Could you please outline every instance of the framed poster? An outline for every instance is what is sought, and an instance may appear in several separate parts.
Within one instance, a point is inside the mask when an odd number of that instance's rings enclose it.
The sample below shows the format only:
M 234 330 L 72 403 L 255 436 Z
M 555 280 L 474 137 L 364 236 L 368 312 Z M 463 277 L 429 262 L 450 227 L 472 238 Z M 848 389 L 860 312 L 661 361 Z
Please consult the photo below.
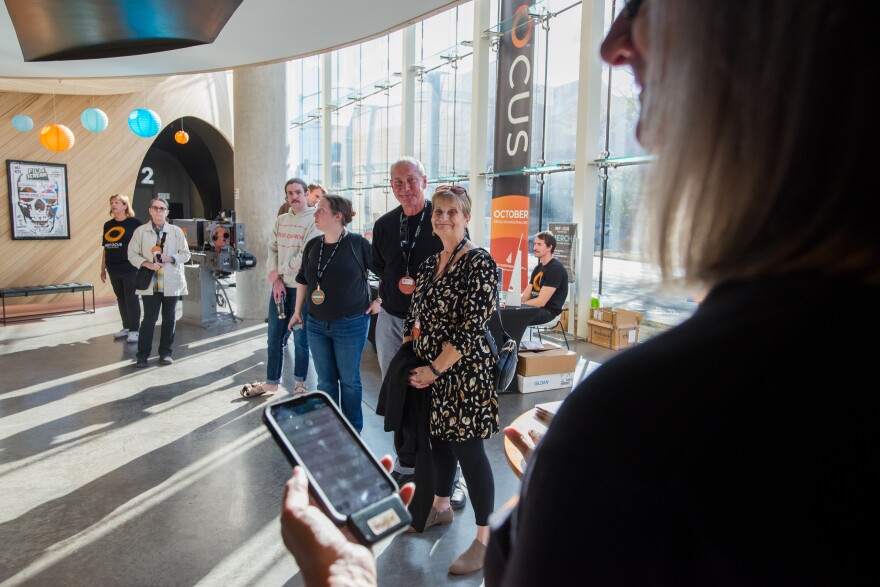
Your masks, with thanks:
M 13 239 L 70 239 L 70 230 L 66 164 L 59 164 L 25 161 L 7 160 L 7 174 Z

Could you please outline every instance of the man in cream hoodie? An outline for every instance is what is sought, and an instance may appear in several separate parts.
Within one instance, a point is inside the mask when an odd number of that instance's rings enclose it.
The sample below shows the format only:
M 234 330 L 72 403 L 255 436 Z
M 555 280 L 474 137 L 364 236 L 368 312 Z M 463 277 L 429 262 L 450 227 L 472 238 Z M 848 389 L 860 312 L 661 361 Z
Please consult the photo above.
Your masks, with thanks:
M 288 323 L 295 306 L 297 284 L 295 278 L 301 264 L 303 248 L 308 241 L 322 233 L 315 228 L 313 207 L 309 207 L 306 199 L 307 185 L 302 179 L 294 178 L 287 181 L 285 188 L 285 198 L 290 207 L 288 212 L 277 217 L 268 245 L 268 277 L 272 290 L 269 298 L 267 355 L 267 371 L 265 381 L 246 384 L 240 392 L 246 397 L 277 391 L 281 380 L 285 350 L 290 333 Z M 294 332 L 294 395 L 306 393 L 305 379 L 308 371 L 309 349 L 305 327 Z M 304 308 L 303 321 L 308 319 Z

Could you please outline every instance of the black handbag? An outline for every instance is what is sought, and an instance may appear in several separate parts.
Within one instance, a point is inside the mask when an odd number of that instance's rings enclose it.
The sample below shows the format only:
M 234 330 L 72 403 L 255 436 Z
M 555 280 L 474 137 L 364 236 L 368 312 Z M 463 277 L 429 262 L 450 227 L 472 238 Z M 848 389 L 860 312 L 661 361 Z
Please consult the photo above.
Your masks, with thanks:
M 136 290 L 145 290 L 150 288 L 155 272 L 154 270 L 144 267 L 140 267 L 137 271 L 135 282 Z
M 498 392 L 504 392 L 512 381 L 516 371 L 517 359 L 517 344 L 504 329 L 497 303 L 489 322 L 496 321 L 502 335 L 501 347 L 498 346 L 489 328 L 485 328 L 485 336 L 491 353 L 495 361 L 494 382 Z

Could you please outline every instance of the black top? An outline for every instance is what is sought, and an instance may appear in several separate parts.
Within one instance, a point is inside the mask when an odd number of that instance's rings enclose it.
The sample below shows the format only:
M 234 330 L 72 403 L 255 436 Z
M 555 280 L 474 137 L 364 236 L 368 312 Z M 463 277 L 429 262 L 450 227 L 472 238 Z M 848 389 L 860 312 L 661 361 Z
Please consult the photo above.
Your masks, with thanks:
M 377 219 L 374 225 L 372 244 L 372 271 L 380 278 L 379 295 L 383 301 L 382 309 L 398 318 L 405 318 L 411 301 L 411 295 L 404 295 L 398 288 L 398 281 L 406 274 L 407 266 L 400 239 L 400 221 L 403 210 L 401 205 Z M 439 237 L 432 235 L 431 216 L 431 202 L 426 202 L 425 214 L 421 223 L 418 222 L 422 212 L 408 218 L 407 250 L 413 246 L 409 262 L 409 275 L 415 279 L 421 264 L 430 256 L 441 251 L 443 246 Z M 418 240 L 412 245 L 414 236 L 419 223 L 421 228 Z
M 345 236 L 339 242 L 339 247 L 331 258 L 336 243 L 323 245 L 323 254 L 319 255 L 323 236 L 317 236 L 309 241 L 304 248 L 302 264 L 296 278 L 297 283 L 307 285 L 307 301 L 310 316 L 322 321 L 330 321 L 367 311 L 372 299 L 366 273 L 371 261 L 371 245 L 362 235 L 346 231 Z M 320 282 L 320 286 L 325 295 L 324 303 L 316 304 L 312 301 L 312 296 L 318 285 L 318 268 L 319 256 L 323 272 Z
M 533 271 L 531 275 L 530 282 L 532 288 L 531 297 L 533 299 L 538 297 L 542 287 L 547 286 L 556 288 L 556 290 L 544 306 L 545 309 L 550 311 L 559 316 L 561 312 L 568 293 L 568 275 L 566 269 L 560 261 L 552 257 L 546 266 L 539 263 Z
M 880 290 L 845 281 L 808 277 L 790 277 L 726 284 L 713 289 L 691 319 L 663 334 L 618 354 L 594 372 L 567 397 L 527 468 L 515 522 L 509 518 L 493 530 L 486 561 L 486 586 L 622 585 L 861 585 L 875 573 L 873 541 L 864 539 L 876 530 L 875 499 L 877 427 L 875 410 L 868 409 L 877 367 L 862 354 L 873 345 L 880 323 L 875 307 Z
M 102 238 L 102 245 L 105 250 L 105 264 L 108 271 L 115 273 L 125 273 L 138 271 L 128 260 L 128 245 L 135 229 L 142 224 L 137 218 L 132 217 L 119 221 L 111 219 L 104 223 Z

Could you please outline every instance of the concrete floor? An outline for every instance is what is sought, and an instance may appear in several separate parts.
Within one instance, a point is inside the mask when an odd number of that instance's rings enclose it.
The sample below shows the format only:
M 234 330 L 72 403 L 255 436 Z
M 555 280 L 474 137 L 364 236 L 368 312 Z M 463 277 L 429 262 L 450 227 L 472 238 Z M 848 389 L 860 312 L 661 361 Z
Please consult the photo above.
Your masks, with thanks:
M 264 586 L 302 585 L 295 562 L 281 544 L 278 517 L 282 487 L 291 470 L 260 421 L 261 409 L 279 395 L 245 399 L 238 394 L 242 384 L 265 376 L 265 322 L 222 320 L 208 328 L 178 322 L 173 366 L 159 366 L 154 355 L 147 370 L 133 368 L 135 346 L 113 340 L 112 333 L 120 328 L 116 307 L 105 307 L 92 314 L 65 315 L 4 326 L 0 335 L 0 585 L 127 585 L 182 585 Z M 460 578 L 447 575 L 448 565 L 474 540 L 474 515 L 468 504 L 452 525 L 396 538 L 378 558 L 380 584 L 388 587 L 438 584 L 481 585 L 482 573 Z M 368 343 L 362 359 L 365 423 L 363 436 L 377 455 L 391 452 L 391 438 L 374 412 L 380 380 L 375 351 Z M 501 434 L 486 442 L 496 481 L 497 507 L 519 490 L 519 482 L 505 461 Z M 564 398 L 569 389 L 529 394 L 501 394 L 501 420 L 504 425 L 535 404 Z M 576 344 L 582 370 L 587 361 L 604 362 L 614 352 L 582 341 Z M 283 384 L 292 387 L 292 352 L 290 348 Z M 312 367 L 307 381 L 313 389 L 316 377 Z

